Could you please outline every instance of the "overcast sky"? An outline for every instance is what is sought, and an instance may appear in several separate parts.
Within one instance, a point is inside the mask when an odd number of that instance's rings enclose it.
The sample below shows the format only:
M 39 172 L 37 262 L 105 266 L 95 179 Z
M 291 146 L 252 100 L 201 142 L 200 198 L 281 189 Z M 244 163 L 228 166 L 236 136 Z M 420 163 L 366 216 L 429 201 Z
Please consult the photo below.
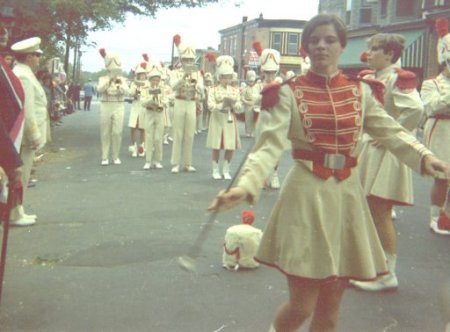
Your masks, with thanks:
M 142 60 L 141 53 L 148 53 L 151 59 L 157 61 L 170 61 L 172 50 L 172 39 L 175 34 L 179 34 L 182 40 L 190 43 L 197 48 L 206 48 L 210 46 L 217 49 L 220 39 L 218 31 L 241 23 L 243 16 L 247 16 L 249 20 L 255 19 L 262 13 L 265 19 L 289 19 L 308 20 L 317 13 L 319 0 L 297 1 L 297 0 L 219 0 L 219 4 L 213 4 L 203 8 L 193 9 L 183 8 L 158 11 L 156 18 L 129 17 L 123 26 L 116 26 L 112 31 L 104 31 L 91 34 L 89 41 L 96 43 L 97 47 L 82 47 L 82 70 L 94 72 L 104 69 L 104 62 L 98 51 L 102 47 L 108 52 L 119 54 L 122 61 L 123 69 L 127 71 L 136 66 Z

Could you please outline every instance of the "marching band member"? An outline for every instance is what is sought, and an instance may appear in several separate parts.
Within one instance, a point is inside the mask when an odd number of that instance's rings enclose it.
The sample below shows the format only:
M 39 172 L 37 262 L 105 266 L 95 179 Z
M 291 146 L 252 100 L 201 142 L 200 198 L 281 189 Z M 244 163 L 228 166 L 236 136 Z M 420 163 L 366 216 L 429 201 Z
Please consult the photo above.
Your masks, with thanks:
M 203 128 L 204 127 L 203 122 L 204 105 L 206 98 L 206 93 L 204 85 L 201 91 L 200 91 L 197 99 L 196 110 L 196 127 L 195 134 L 201 133 Z M 203 78 L 203 83 L 204 81 L 204 76 Z
M 262 85 L 263 87 L 267 86 L 276 82 L 281 83 L 279 82 L 283 80 L 277 75 L 280 68 L 280 54 L 277 50 L 273 49 L 265 49 L 260 52 L 260 62 L 261 70 L 263 77 Z M 269 182 L 270 188 L 275 189 L 280 189 L 280 182 L 278 174 L 278 163 L 274 168 L 273 172 L 269 178 Z M 288 143 L 287 138 L 283 143 L 286 149 L 288 148 Z M 257 44 L 253 46 L 258 50 L 260 48 Z
M 370 291 L 392 290 L 398 288 L 398 282 L 395 271 L 397 256 L 397 240 L 395 226 L 392 219 L 392 211 L 394 205 L 410 206 L 414 204 L 412 177 L 411 171 L 405 164 L 399 163 L 398 159 L 376 140 L 366 133 L 363 137 L 359 161 L 357 166 L 365 193 L 376 229 L 387 258 L 389 274 L 370 282 L 352 282 L 353 286 L 363 290 Z M 415 74 L 401 69 L 396 63 L 401 56 L 404 46 L 404 37 L 397 34 L 387 34 L 382 33 L 372 36 L 368 41 L 367 62 L 371 70 L 365 70 L 360 75 L 365 79 L 375 79 L 384 83 L 384 108 L 397 122 L 412 133 L 417 127 L 423 117 L 423 104 L 419 94 L 416 89 L 417 81 Z
M 163 72 L 161 78 L 165 95 L 166 95 L 167 101 L 166 107 L 164 109 L 164 125 L 163 144 L 167 145 L 169 144 L 169 140 L 172 141 L 172 131 L 173 115 L 174 101 L 175 97 L 172 89 L 170 85 L 170 74 L 171 76 L 170 70 L 166 67 L 162 65 Z
M 311 68 L 306 75 L 301 75 L 285 84 L 273 85 L 264 90 L 261 105 L 261 132 L 249 156 L 236 186 L 218 194 L 207 210 L 217 212 L 234 207 L 241 203 L 255 204 L 259 197 L 262 184 L 285 150 L 283 141 L 287 136 L 291 142 L 294 162 L 273 209 L 270 220 L 265 229 L 256 257 L 257 261 L 280 270 L 286 278 L 289 293 L 286 301 L 278 311 L 270 331 L 296 331 L 306 320 L 310 319 L 309 331 L 337 331 L 340 305 L 349 279 L 370 280 L 388 272 L 382 247 L 374 226 L 358 173 L 354 168 L 357 164 L 358 145 L 364 131 L 376 138 L 402 161 L 421 174 L 436 176 L 441 172 L 446 178 L 450 178 L 450 165 L 438 159 L 385 111 L 375 96 L 383 95 L 379 83 L 348 77 L 339 71 L 338 62 L 347 42 L 345 24 L 336 15 L 320 14 L 308 21 L 304 28 L 301 41 L 311 58 Z
M 440 159 L 450 162 L 450 150 L 448 143 L 450 140 L 450 36 L 448 26 L 448 20 L 445 18 L 440 18 L 436 20 L 436 28 L 439 38 L 437 48 L 438 62 L 443 68 L 441 72 L 436 78 L 425 80 L 422 85 L 421 91 L 421 95 L 428 118 L 425 124 L 424 131 L 424 137 L 425 145 L 431 149 L 436 155 Z M 431 190 L 430 225 L 431 230 L 438 234 L 445 235 L 450 235 L 450 183 L 445 179 L 435 178 L 433 186 Z
M 184 169 L 188 172 L 194 172 L 197 170 L 193 167 L 192 158 L 192 153 L 196 122 L 196 105 L 203 89 L 203 80 L 200 71 L 196 68 L 195 63 L 196 52 L 192 45 L 182 42 L 180 36 L 176 35 L 173 40 L 177 46 L 182 67 L 174 71 L 171 80 L 171 86 L 175 95 L 173 124 L 173 141 L 171 161 L 172 167 L 171 173 L 178 173 L 180 169 L 181 157 L 181 150 L 183 150 L 183 157 Z
M 248 70 L 246 73 L 246 86 L 243 90 L 241 94 L 241 100 L 243 105 L 245 120 L 245 132 L 247 137 L 255 137 L 255 128 L 258 114 L 260 111 L 260 100 L 261 85 L 257 83 L 257 78 L 255 70 Z
M 203 121 L 203 131 L 208 130 L 209 126 L 210 116 L 210 111 L 208 107 L 208 100 L 211 89 L 212 90 L 214 83 L 213 77 L 211 73 L 207 72 L 204 76 L 204 93 L 205 97 L 203 103 L 202 113 Z
M 142 93 L 142 105 L 145 109 L 144 121 L 145 135 L 146 139 L 145 144 L 147 150 L 146 153 L 146 162 L 143 168 L 148 170 L 152 167 L 159 169 L 163 168 L 162 162 L 163 150 L 164 117 L 164 110 L 166 107 L 167 101 L 163 82 L 162 81 L 162 69 L 154 63 L 149 70 L 148 77 L 150 83 Z
M 101 165 L 105 166 L 109 165 L 109 160 L 110 146 L 112 149 L 112 160 L 115 165 L 120 165 L 119 153 L 121 144 L 124 115 L 124 97 L 128 94 L 129 90 L 126 78 L 122 76 L 121 61 L 118 55 L 107 53 L 103 47 L 100 51 L 101 56 L 104 58 L 106 71 L 107 69 L 109 75 L 100 77 L 97 91 L 101 94 L 100 115 L 100 119 L 102 151 L 102 158 Z
M 139 156 L 142 157 L 145 155 L 145 132 L 143 127 L 142 118 L 144 114 L 142 104 L 140 101 L 141 95 L 141 91 L 147 81 L 146 78 L 147 78 L 146 71 L 147 62 L 141 62 L 135 69 L 135 80 L 131 84 L 129 93 L 133 100 L 129 116 L 128 127 L 131 128 L 131 142 L 132 144 L 129 148 L 132 157 L 137 157 L 139 152 Z M 140 140 L 139 149 L 137 142 L 137 133 L 139 133 Z
M 234 150 L 240 148 L 240 142 L 239 129 L 235 113 L 241 111 L 241 106 L 239 89 L 231 86 L 231 82 L 234 70 L 233 71 L 234 59 L 230 56 L 219 56 L 217 59 L 217 74 L 219 82 L 218 86 L 214 87 L 208 97 L 208 106 L 211 112 L 206 146 L 212 149 L 212 177 L 215 179 L 223 179 L 219 171 L 219 166 L 220 150 L 225 150 L 223 169 L 223 175 L 225 179 L 231 179 L 230 170 L 230 164 Z

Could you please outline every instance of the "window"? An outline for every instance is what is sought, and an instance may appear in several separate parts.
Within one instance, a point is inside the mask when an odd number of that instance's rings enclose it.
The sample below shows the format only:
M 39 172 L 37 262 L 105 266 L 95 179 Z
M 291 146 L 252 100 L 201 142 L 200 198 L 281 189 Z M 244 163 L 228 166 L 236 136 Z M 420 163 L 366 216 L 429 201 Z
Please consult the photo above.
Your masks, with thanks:
M 416 3 L 410 0 L 397 0 L 396 13 L 397 16 L 402 17 L 409 16 L 413 16 L 414 14 L 414 4 Z
M 346 25 L 350 25 L 351 15 L 351 11 L 346 11 L 345 17 L 345 21 Z
M 230 52 L 229 54 L 231 55 L 235 55 L 236 53 L 237 41 L 236 36 L 233 36 L 231 45 L 230 46 Z
M 298 55 L 299 45 L 299 34 L 295 33 L 289 33 L 288 36 L 288 47 L 287 54 L 290 55 Z
M 272 48 L 279 51 L 281 54 L 282 52 L 282 34 L 280 33 L 272 33 Z
M 360 23 L 363 24 L 370 24 L 372 21 L 372 9 L 370 8 L 361 8 L 360 11 Z
M 450 3 L 450 1 L 448 0 L 424 0 L 423 5 L 424 6 L 422 6 L 424 10 L 430 9 L 434 9 L 434 7 L 447 7 Z
M 380 14 L 381 18 L 386 18 L 387 16 L 387 10 L 388 4 L 388 0 L 381 0 L 380 9 Z

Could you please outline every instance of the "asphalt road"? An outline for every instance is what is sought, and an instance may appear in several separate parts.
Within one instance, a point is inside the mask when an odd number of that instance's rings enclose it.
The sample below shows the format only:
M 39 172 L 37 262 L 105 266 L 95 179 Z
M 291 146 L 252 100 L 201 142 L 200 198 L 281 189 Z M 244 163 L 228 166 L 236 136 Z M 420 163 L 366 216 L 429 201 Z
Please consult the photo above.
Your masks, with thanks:
M 240 208 L 218 215 L 198 261 L 196 274 L 179 269 L 177 258 L 188 250 L 208 217 L 204 211 L 217 191 L 226 187 L 228 182 L 213 180 L 210 175 L 210 150 L 205 148 L 206 132 L 195 137 L 194 165 L 197 173 L 170 174 L 170 146 L 164 146 L 164 169 L 143 171 L 143 158 L 132 158 L 128 155 L 129 133 L 125 127 L 121 152 L 122 166 L 100 166 L 99 105 L 94 100 L 92 112 L 78 111 L 64 118 L 64 124 L 54 129 L 54 141 L 36 168 L 37 185 L 29 190 L 25 206 L 28 213 L 36 213 L 39 221 L 33 227 L 11 229 L 4 288 L 0 312 L 0 331 L 70 331 L 241 332 L 267 331 L 276 309 L 288 297 L 284 278 L 278 271 L 265 267 L 252 271 L 229 272 L 221 267 L 222 242 L 227 227 L 239 222 Z M 415 207 L 397 209 L 398 218 L 396 222 L 399 242 L 398 274 L 400 285 L 398 292 L 370 294 L 350 289 L 346 292 L 342 306 L 339 331 L 444 331 L 444 322 L 440 300 L 445 293 L 444 285 L 450 276 L 449 238 L 432 234 L 428 228 L 428 196 L 431 180 L 415 176 Z M 259 203 L 253 207 L 256 215 L 255 226 L 263 229 L 278 192 L 273 190 L 265 190 Z M 252 139 L 242 138 L 243 149 L 236 153 L 232 166 L 234 170 Z M 280 163 L 280 174 L 283 179 L 291 162 L 287 152 Z M 307 331 L 307 325 L 300 330 Z

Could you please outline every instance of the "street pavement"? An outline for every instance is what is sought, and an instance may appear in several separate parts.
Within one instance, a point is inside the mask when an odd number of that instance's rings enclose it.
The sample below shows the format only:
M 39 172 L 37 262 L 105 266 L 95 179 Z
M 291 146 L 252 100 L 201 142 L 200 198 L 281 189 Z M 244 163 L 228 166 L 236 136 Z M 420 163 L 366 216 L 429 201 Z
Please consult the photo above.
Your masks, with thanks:
M 54 140 L 36 167 L 36 186 L 29 189 L 25 204 L 26 212 L 38 214 L 38 222 L 33 227 L 11 228 L 4 287 L 0 311 L 0 331 L 69 331 L 252 332 L 267 331 L 276 310 L 288 297 L 285 278 L 276 270 L 263 266 L 256 270 L 232 272 L 222 269 L 221 262 L 223 238 L 227 227 L 240 222 L 240 212 L 245 206 L 219 214 L 202 249 L 195 273 L 183 271 L 177 264 L 177 258 L 185 254 L 207 220 L 206 208 L 216 193 L 227 186 L 228 181 L 211 179 L 211 151 L 205 147 L 206 132 L 195 136 L 194 159 L 195 173 L 170 174 L 170 146 L 164 146 L 164 169 L 143 171 L 144 158 L 131 158 L 128 153 L 129 131 L 125 126 L 121 154 L 122 166 L 100 166 L 99 105 L 95 99 L 91 112 L 79 111 L 64 118 L 62 125 L 54 128 Z M 339 331 L 418 331 L 443 331 L 445 324 L 440 303 L 446 292 L 444 285 L 449 277 L 449 238 L 431 233 L 428 227 L 428 207 L 431 179 L 414 176 L 416 206 L 408 208 L 397 208 L 397 225 L 399 248 L 397 273 L 400 281 L 399 291 L 387 293 L 366 293 L 349 288 L 342 303 Z M 256 215 L 255 226 L 263 229 L 269 217 L 271 208 L 278 194 L 277 190 L 264 190 L 259 203 L 253 207 Z M 237 167 L 252 139 L 242 137 L 243 149 L 235 153 L 232 170 Z M 280 162 L 279 172 L 283 179 L 292 162 L 287 151 Z M 300 331 L 308 331 L 307 324 Z

